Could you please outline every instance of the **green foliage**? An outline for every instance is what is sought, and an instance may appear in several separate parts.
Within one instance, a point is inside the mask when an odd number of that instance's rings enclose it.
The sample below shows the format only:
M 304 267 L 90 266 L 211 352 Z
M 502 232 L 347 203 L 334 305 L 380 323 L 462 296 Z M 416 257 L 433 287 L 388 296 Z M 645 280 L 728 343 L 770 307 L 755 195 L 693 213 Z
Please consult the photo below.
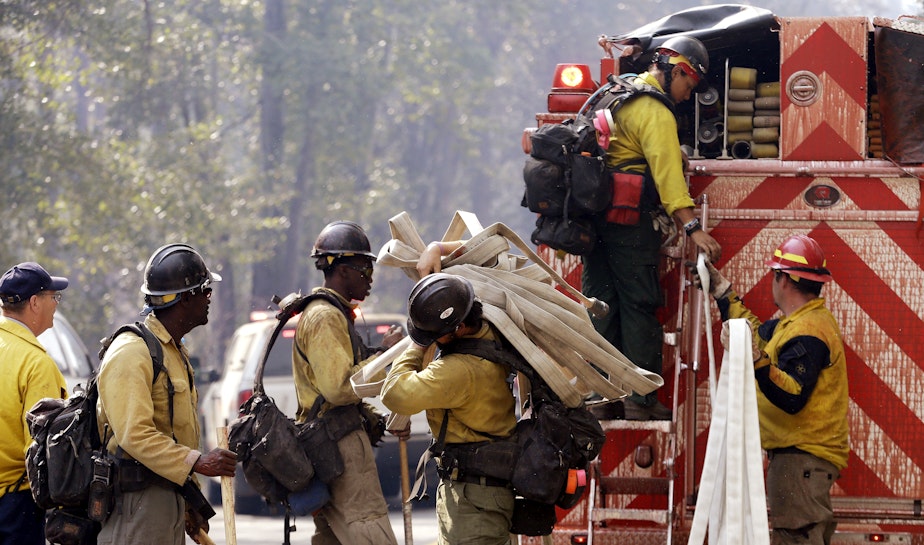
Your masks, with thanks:
M 308 289 L 322 278 L 307 258 L 316 235 L 329 220 L 351 219 L 366 227 L 375 250 L 389 238 L 387 219 L 408 210 L 426 240 L 440 238 L 455 209 L 475 212 L 485 225 L 502 221 L 527 237 L 534 217 L 521 207 L 522 130 L 534 124 L 534 112 L 545 110 L 545 96 L 556 62 L 582 61 L 596 69 L 598 35 L 623 32 L 684 7 L 680 2 L 622 4 L 585 0 L 525 0 L 517 2 L 447 0 L 431 3 L 406 0 L 143 0 L 0 0 L 0 188 L 4 204 L 4 236 L 0 241 L 0 269 L 31 258 L 72 279 L 73 292 L 62 309 L 88 340 L 102 338 L 116 324 L 135 317 L 141 302 L 138 290 L 145 261 L 157 246 L 183 240 L 202 250 L 208 263 L 226 278 L 214 293 L 212 324 L 192 336 L 207 366 L 215 366 L 223 342 L 251 310 L 266 308 L 270 295 Z M 367 311 L 403 312 L 410 280 L 379 269 Z

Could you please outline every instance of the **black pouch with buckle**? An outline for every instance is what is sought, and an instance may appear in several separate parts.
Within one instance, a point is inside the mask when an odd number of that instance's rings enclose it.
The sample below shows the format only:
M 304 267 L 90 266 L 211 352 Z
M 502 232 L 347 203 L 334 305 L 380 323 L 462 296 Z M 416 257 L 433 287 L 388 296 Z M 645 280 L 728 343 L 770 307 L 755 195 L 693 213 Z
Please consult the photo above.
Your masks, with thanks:
M 298 435 L 298 443 L 311 460 L 316 474 L 324 483 L 328 484 L 344 473 L 345 467 L 337 443 L 349 426 L 344 423 L 349 411 L 342 411 L 335 407 L 321 418 L 316 416 L 325 400 L 320 394 L 316 399 L 309 413 L 307 421 L 301 425 Z M 356 424 L 351 429 L 356 429 L 362 425 L 355 407 L 351 407 L 356 418 Z

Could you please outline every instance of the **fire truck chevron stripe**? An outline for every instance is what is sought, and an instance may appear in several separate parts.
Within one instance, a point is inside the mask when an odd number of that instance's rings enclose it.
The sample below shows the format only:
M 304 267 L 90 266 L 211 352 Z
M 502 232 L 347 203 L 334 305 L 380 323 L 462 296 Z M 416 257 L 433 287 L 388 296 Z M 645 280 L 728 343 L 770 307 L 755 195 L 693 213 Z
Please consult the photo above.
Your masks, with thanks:
M 864 43 L 858 39 L 848 42 L 826 22 L 822 22 L 783 63 L 782 71 L 808 70 L 818 74 L 827 74 L 832 82 L 851 90 L 848 95 L 856 105 L 865 108 L 866 96 L 864 87 L 856 85 L 858 71 L 866 72 L 866 60 L 861 56 L 864 52 L 857 51 L 852 44 Z M 837 52 L 837 62 L 832 62 L 830 55 L 819 55 L 818 51 Z M 865 28 L 859 26 L 856 30 L 860 36 L 865 35 Z M 790 101 L 784 101 L 785 105 L 792 105 Z M 829 93 L 831 89 L 825 88 L 825 94 Z

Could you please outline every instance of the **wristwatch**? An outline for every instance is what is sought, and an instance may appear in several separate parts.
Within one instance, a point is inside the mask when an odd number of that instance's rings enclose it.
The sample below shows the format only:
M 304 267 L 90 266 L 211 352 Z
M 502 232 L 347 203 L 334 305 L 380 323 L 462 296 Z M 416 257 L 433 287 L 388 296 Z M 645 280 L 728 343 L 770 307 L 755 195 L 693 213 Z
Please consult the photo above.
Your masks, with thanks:
M 684 224 L 683 228 L 687 236 L 691 236 L 693 233 L 702 229 L 702 226 L 699 218 L 695 217 L 694 218 L 685 224 Z

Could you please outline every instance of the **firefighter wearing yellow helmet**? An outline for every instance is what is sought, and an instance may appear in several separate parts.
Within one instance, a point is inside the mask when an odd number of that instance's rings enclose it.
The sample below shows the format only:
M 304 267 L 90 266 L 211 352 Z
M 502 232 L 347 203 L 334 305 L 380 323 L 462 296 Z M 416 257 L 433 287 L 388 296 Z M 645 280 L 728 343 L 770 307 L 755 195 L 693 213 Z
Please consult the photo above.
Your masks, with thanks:
M 783 241 L 766 262 L 771 272 L 771 289 L 774 302 L 783 316 L 762 322 L 743 303 L 724 276 L 710 264 L 710 292 L 716 299 L 723 319 L 746 318 L 752 326 L 754 343 L 754 365 L 762 447 L 768 452 L 767 491 L 774 544 L 829 544 L 836 527 L 830 500 L 830 489 L 847 463 L 849 453 L 847 415 L 849 397 L 845 352 L 839 327 L 820 294 L 824 284 L 833 280 L 823 252 L 816 240 L 804 235 L 793 235 Z
M 689 99 L 694 90 L 706 88 L 709 62 L 707 50 L 695 37 L 678 36 L 666 40 L 656 51 L 647 71 L 628 81 L 637 88 L 647 90 L 621 106 L 610 108 L 613 125 L 606 154 L 606 166 L 629 174 L 615 178 L 615 192 L 622 202 L 594 219 L 598 237 L 594 249 L 583 257 L 582 287 L 584 294 L 609 304 L 610 314 L 601 318 L 592 317 L 596 330 L 640 368 L 660 374 L 662 370 L 663 328 L 655 313 L 663 302 L 658 273 L 661 243 L 674 230 L 674 219 L 682 226 L 694 245 L 715 261 L 720 257 L 721 248 L 718 242 L 703 229 L 696 215 L 684 174 L 686 159 L 681 151 L 673 105 Z M 623 402 L 625 418 L 631 420 L 670 420 L 673 414 L 655 394 L 639 395 L 634 393 Z M 626 195 L 636 195 L 630 204 L 623 201 Z M 634 213 L 624 214 L 628 206 Z

